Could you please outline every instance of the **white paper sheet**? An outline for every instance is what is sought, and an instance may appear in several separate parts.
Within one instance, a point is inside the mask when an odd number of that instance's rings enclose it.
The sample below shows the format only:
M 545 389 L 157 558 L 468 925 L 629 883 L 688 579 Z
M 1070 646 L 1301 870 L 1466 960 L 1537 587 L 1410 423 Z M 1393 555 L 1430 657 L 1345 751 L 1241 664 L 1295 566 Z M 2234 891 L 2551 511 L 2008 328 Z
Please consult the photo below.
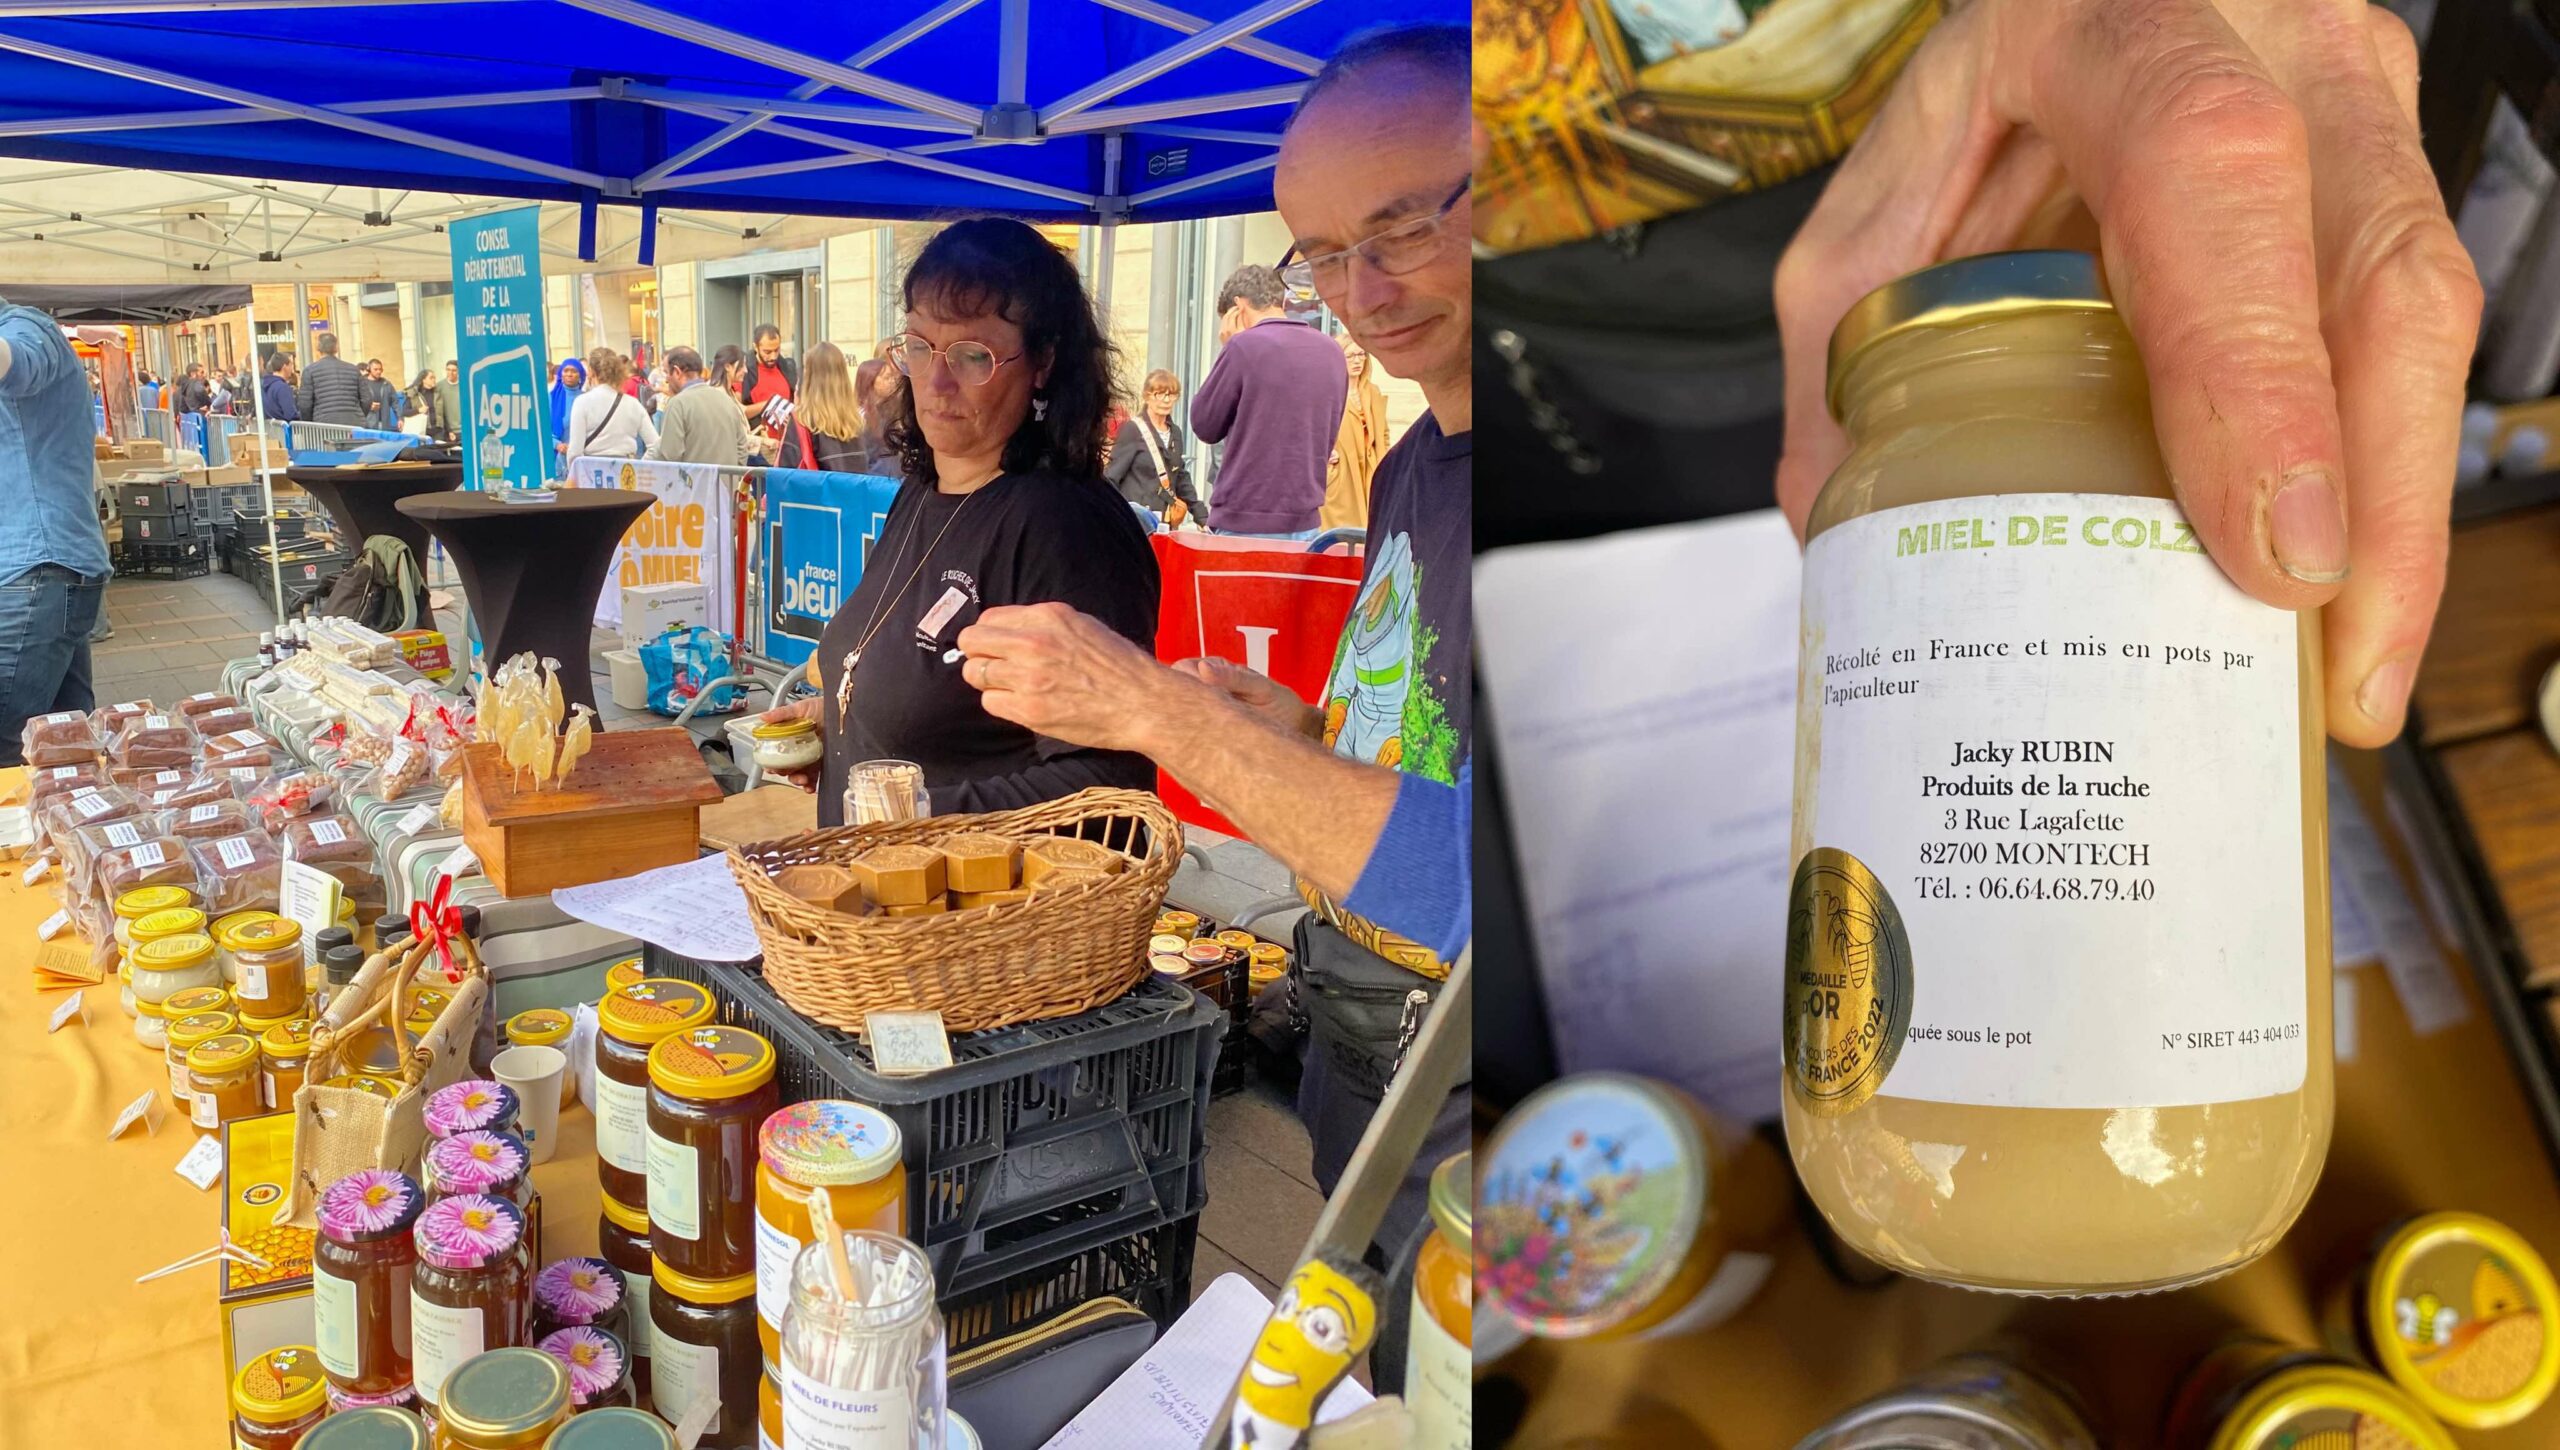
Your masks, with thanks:
M 730 962 L 750 960 L 762 951 L 750 922 L 746 900 L 722 855 L 711 855 L 683 865 L 661 868 L 623 879 L 555 890 L 552 902 L 570 916 L 695 959 Z
M 1251 1282 L 1231 1272 L 1216 1279 L 1142 1358 L 1045 1444 L 1043 1450 L 1084 1447 L 1088 1450 L 1198 1450 L 1217 1411 L 1240 1376 L 1273 1305 Z M 1345 1379 L 1318 1409 L 1319 1423 L 1336 1421 L 1365 1407 L 1374 1397 L 1354 1380 Z
M 2330 841 L 2334 891 L 2352 900 L 2356 915 L 2367 924 L 2392 987 L 2415 1032 L 2423 1036 L 2465 1020 L 2471 1015 L 2470 1001 L 2398 873 L 2383 848 L 2351 787 L 2332 765 L 2330 780 Z
M 1617 1069 L 1669 1079 L 1743 1121 L 1774 1117 L 1779 1104 L 1780 998 L 1792 785 L 1800 552 L 1780 515 L 1767 511 L 1707 522 L 1486 554 L 1476 566 L 1476 640 L 1549 1013 L 1565 1070 Z

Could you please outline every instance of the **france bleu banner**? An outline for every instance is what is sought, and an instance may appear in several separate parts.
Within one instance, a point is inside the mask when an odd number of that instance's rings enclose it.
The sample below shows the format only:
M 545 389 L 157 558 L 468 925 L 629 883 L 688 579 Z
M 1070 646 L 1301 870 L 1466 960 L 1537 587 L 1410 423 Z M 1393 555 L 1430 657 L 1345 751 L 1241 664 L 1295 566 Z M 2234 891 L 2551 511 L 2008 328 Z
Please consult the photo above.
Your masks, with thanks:
M 449 223 L 457 341 L 464 389 L 462 432 L 467 448 L 464 488 L 541 487 L 552 474 L 552 442 L 545 374 L 544 297 L 539 258 L 539 207 L 528 206 Z
M 899 481 L 888 477 L 798 470 L 765 470 L 764 477 L 768 507 L 763 655 L 792 666 L 808 658 L 827 622 L 853 590 L 897 494 Z

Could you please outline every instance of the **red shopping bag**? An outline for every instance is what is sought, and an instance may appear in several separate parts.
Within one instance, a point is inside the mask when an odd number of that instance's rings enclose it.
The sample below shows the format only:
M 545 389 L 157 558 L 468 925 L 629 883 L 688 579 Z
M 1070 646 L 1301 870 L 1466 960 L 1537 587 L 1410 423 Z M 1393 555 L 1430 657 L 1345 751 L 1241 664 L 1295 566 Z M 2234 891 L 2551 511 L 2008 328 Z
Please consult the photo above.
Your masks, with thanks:
M 1357 598 L 1362 569 L 1361 550 L 1355 546 L 1338 546 L 1322 554 L 1308 554 L 1303 546 L 1185 531 L 1153 534 L 1162 580 L 1157 657 L 1168 664 L 1201 655 L 1215 656 L 1263 673 L 1311 703 L 1320 696 L 1332 667 L 1340 632 Z M 1167 774 L 1160 773 L 1159 793 L 1184 822 L 1229 834 L 1241 832 Z

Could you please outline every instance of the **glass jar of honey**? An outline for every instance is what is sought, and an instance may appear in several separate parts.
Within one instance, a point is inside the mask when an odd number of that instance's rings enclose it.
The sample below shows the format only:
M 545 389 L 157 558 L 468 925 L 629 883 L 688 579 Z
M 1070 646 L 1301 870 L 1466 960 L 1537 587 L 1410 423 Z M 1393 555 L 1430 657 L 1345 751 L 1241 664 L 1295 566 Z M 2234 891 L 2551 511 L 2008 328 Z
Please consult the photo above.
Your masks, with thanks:
M 579 1414 L 557 1431 L 545 1445 L 543 1450 L 679 1450 L 671 1428 L 655 1414 L 634 1408 L 606 1408 Z
M 647 1116 L 650 1050 L 669 1035 L 710 1022 L 716 1006 L 706 989 L 673 978 L 645 978 L 611 988 L 599 1004 L 594 1102 L 599 1178 L 604 1197 L 648 1211 Z
M 243 1012 L 278 1018 L 301 1012 L 307 1000 L 301 927 L 296 921 L 281 917 L 266 917 L 234 926 L 221 945 L 230 953 L 233 997 Z
M 231 940 L 240 929 L 255 923 L 279 919 L 276 913 L 263 910 L 244 910 L 225 914 L 213 920 L 208 931 L 217 949 L 217 959 L 221 966 L 225 985 L 237 981 L 236 959 Z
M 340 1179 L 321 1194 L 312 1253 L 312 1303 L 318 1354 L 334 1393 L 371 1398 L 397 1397 L 412 1392 L 412 1286 L 418 1256 L 412 1232 L 426 1204 L 419 1184 L 393 1169 L 363 1169 Z
M 635 1382 L 643 1396 L 651 1392 L 651 1364 L 653 1352 L 653 1322 L 650 1305 L 653 1271 L 649 1224 L 642 1213 L 606 1196 L 601 1199 L 598 1232 L 599 1255 L 622 1278 L 630 1328 L 624 1342 L 632 1357 Z
M 2316 1446 L 2388 1446 L 2395 1450 L 2456 1450 L 2452 1437 L 2415 1402 L 2382 1376 L 2328 1357 L 2256 1336 L 2235 1336 L 2216 1347 L 2186 1373 L 2172 1392 L 2162 1442 L 2165 1450 L 2309 1450 Z
M 1443 1161 L 1431 1175 L 1428 1203 L 1435 1231 L 1423 1242 L 1415 1265 L 1404 1388 L 1414 1427 L 1413 1450 L 1464 1450 L 1471 1445 L 1472 1245 L 1473 1189 L 1470 1154 L 1459 1153 Z
M 540 1201 L 531 1179 L 531 1156 L 525 1144 L 512 1133 L 474 1131 L 430 1143 L 424 1156 L 423 1179 L 430 1205 L 445 1198 L 472 1195 L 502 1198 L 517 1207 L 525 1222 L 527 1255 L 538 1263 L 540 1251 Z
M 431 1450 L 431 1436 L 424 1422 L 413 1409 L 384 1406 L 335 1410 L 303 1439 L 298 1450 Z
M 387 1099 L 396 1099 L 403 1090 L 402 1084 L 396 1079 L 369 1073 L 350 1073 L 327 1079 L 323 1086 L 350 1089 L 364 1092 Z
M 197 1042 L 188 1053 L 187 1067 L 191 1120 L 197 1128 L 210 1131 L 235 1120 L 256 1116 L 265 1111 L 258 1075 L 259 1052 L 254 1038 L 233 1031 Z
M 2330 1349 L 2377 1369 L 2438 1419 L 2455 1428 L 2486 1430 L 2512 1425 L 2541 1407 L 2560 1381 L 2560 1335 L 2552 1327 L 2560 1296 L 2548 1265 L 2521 1234 L 2486 1215 L 2448 1210 L 2403 1220 L 2382 1234 L 2326 1299 L 2324 1319 Z
M 483 1196 L 461 1196 L 434 1202 L 420 1214 L 414 1232 L 418 1258 L 411 1284 L 414 1383 L 423 1405 L 441 1422 L 445 1417 L 441 1392 L 447 1377 L 489 1350 L 529 1345 L 530 1259 L 521 1211 L 511 1201 Z
M 627 1355 L 621 1341 L 609 1332 L 590 1326 L 574 1326 L 557 1330 L 542 1339 L 538 1347 L 560 1361 L 570 1378 L 574 1411 L 581 1413 L 598 1408 L 633 1406 L 637 1398 L 630 1375 Z
M 233 1378 L 230 1398 L 234 1416 L 232 1431 L 234 1444 L 242 1450 L 294 1450 L 327 1414 L 324 1385 L 316 1353 L 309 1346 L 290 1346 L 266 1351 L 248 1362 Z
M 2091 254 L 2035 252 L 1966 258 L 1902 277 L 1850 307 L 1830 342 L 1829 402 L 1852 442 L 1806 523 L 1791 889 L 1784 969 L 1784 1124 L 1800 1180 L 1835 1231 L 1859 1252 L 1903 1274 L 1960 1286 L 2056 1296 L 2174 1289 L 2247 1264 L 2286 1232 L 2319 1176 L 2333 1117 L 2320 616 L 2273 609 L 2238 592 L 2193 536 L 2159 452 L 2143 363 Z
M 702 1280 L 676 1272 L 660 1257 L 653 1267 L 654 1289 L 650 1303 L 653 1318 L 652 1401 L 661 1417 L 680 1423 L 697 1402 L 717 1396 L 720 1410 L 699 1444 L 706 1450 L 753 1450 L 756 1433 L 756 1381 L 761 1377 L 763 1360 L 756 1327 L 755 1278 L 751 1272 L 723 1280 Z
M 433 1028 L 451 999 L 451 994 L 442 988 L 413 982 L 403 997 L 403 1026 L 412 1039 L 423 1037 Z
M 394 1393 L 383 1395 L 367 1395 L 343 1393 L 333 1382 L 328 1389 L 328 1400 L 333 1420 L 354 1411 L 387 1408 L 407 1411 L 414 1415 L 420 1412 L 415 1390 L 405 1386 Z
M 185 989 L 170 994 L 161 1004 L 172 1021 L 191 1016 L 234 1011 L 233 1001 L 228 991 L 218 985 Z
M 468 1131 L 514 1132 L 519 1118 L 519 1101 L 514 1091 L 501 1083 L 485 1080 L 467 1080 L 452 1083 L 430 1095 L 424 1107 L 424 1124 L 430 1139 L 440 1141 Z
M 514 1347 L 483 1353 L 453 1370 L 437 1404 L 436 1450 L 538 1450 L 574 1413 L 569 1373 L 558 1360 L 534 1347 Z
M 193 894 L 180 886 L 162 885 L 134 888 L 118 895 L 112 903 L 114 939 L 120 951 L 129 951 L 134 943 L 132 927 L 143 918 L 164 911 L 193 908 Z
M 189 1078 L 188 1055 L 196 1045 L 214 1037 L 237 1032 L 237 1018 L 229 1012 L 209 1011 L 169 1019 L 164 1049 L 171 1099 L 176 1108 L 193 1115 L 193 1096 Z
M 537 1008 L 516 1014 L 504 1024 L 503 1032 L 507 1046 L 550 1046 L 565 1053 L 574 1024 L 568 1013 L 548 1008 Z M 577 1102 L 577 1073 L 562 1073 L 561 1106 L 565 1108 Z
M 775 1052 L 765 1037 L 743 1028 L 704 1024 L 660 1040 L 651 1051 L 646 1150 L 648 1197 L 653 1253 L 677 1273 L 706 1281 L 756 1274 L 756 1187 L 759 1130 L 780 1105 Z
M 304 1083 L 307 1072 L 312 1024 L 310 1018 L 293 1018 L 266 1030 L 258 1037 L 261 1053 L 261 1096 L 268 1110 L 282 1112 L 294 1107 L 294 1096 Z
M 758 1387 L 758 1405 L 759 1429 L 758 1450 L 778 1450 L 785 1444 L 780 1387 L 770 1370 L 773 1362 L 768 1358 L 767 1371 L 760 1379 Z
M 604 1330 L 626 1345 L 629 1341 L 631 1320 L 629 1297 L 620 1271 L 602 1258 L 578 1257 L 558 1260 L 544 1266 L 537 1275 L 532 1289 L 533 1330 L 538 1340 L 567 1327 L 589 1327 Z
M 119 961 L 120 1001 L 129 1018 L 139 1017 L 139 1002 L 133 987 L 132 948 L 148 942 L 181 935 L 202 935 L 206 929 L 203 912 L 193 907 L 183 906 L 151 913 L 130 923 L 128 930 L 130 944 L 121 952 Z M 141 888 L 145 890 L 173 890 L 178 888 Z
M 127 956 L 127 980 L 139 1004 L 161 1005 L 170 994 L 190 988 L 222 985 L 220 968 L 214 957 L 214 943 L 207 937 L 197 933 L 180 933 L 139 943 Z
M 816 1241 L 808 1201 L 811 1192 L 826 1192 L 836 1224 L 842 1229 L 872 1229 L 904 1237 L 906 1230 L 906 1176 L 902 1161 L 902 1137 L 896 1124 L 877 1109 L 848 1101 L 812 1100 L 785 1106 L 767 1117 L 759 1132 L 755 1228 L 758 1319 L 765 1358 L 778 1362 L 781 1318 L 789 1303 L 792 1269 L 801 1250 Z

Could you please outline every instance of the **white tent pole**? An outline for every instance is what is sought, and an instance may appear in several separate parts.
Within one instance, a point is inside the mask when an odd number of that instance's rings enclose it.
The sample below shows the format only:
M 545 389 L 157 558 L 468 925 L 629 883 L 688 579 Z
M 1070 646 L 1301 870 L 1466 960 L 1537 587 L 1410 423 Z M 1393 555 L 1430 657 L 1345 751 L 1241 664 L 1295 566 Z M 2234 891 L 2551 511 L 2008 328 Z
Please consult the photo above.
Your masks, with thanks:
M 262 108 L 224 107 L 40 118 L 0 123 L 0 136 L 39 135 L 266 123 L 293 118 Z M 518 91 L 349 101 L 333 108 L 342 115 L 364 116 L 592 99 L 603 94 L 600 86 L 587 86 Z
M 704 23 L 681 13 L 632 0 L 560 0 L 569 5 L 713 50 L 915 110 L 977 124 L 983 119 L 979 107 L 878 77 L 776 44 Z
M 253 288 L 250 301 L 245 309 L 250 337 L 250 354 L 256 385 L 254 389 L 259 444 L 254 468 L 261 487 L 266 513 L 273 600 L 277 624 L 281 626 L 286 619 L 281 586 L 281 567 L 275 561 L 278 547 L 272 474 L 267 465 L 269 439 L 263 386 L 267 373 L 264 359 L 259 357 L 256 345 L 256 320 Z M 301 309 L 302 286 L 296 285 L 296 307 Z
M 1317 0 L 1267 0 L 1252 9 L 1211 26 L 1081 88 L 1040 111 L 1043 127 L 1093 108 L 1097 104 L 1160 77 L 1224 45 L 1236 37 L 1252 33 L 1309 7 Z
M 1053 123 L 1043 120 L 1043 133 L 1051 137 L 1088 132 L 1130 128 L 1160 121 L 1270 106 L 1292 105 L 1305 93 L 1305 82 L 1295 82 L 1243 92 L 1194 97 L 1117 107 L 1096 108 Z
M 1151 0 L 1093 0 L 1098 6 L 1148 20 L 1188 35 L 1208 28 L 1212 22 Z M 1226 48 L 1311 76 L 1319 72 L 1322 63 L 1316 58 L 1249 34 L 1225 41 Z
M 687 173 L 664 183 L 635 182 L 636 189 L 645 192 L 657 189 L 661 184 L 693 186 L 881 162 L 900 156 L 926 156 L 1005 144 L 969 139 L 927 144 L 898 152 L 853 152 L 827 157 L 809 158 L 705 172 Z M 704 225 L 694 228 L 734 237 L 736 228 Z M 670 218 L 664 210 L 660 214 L 662 223 Z

